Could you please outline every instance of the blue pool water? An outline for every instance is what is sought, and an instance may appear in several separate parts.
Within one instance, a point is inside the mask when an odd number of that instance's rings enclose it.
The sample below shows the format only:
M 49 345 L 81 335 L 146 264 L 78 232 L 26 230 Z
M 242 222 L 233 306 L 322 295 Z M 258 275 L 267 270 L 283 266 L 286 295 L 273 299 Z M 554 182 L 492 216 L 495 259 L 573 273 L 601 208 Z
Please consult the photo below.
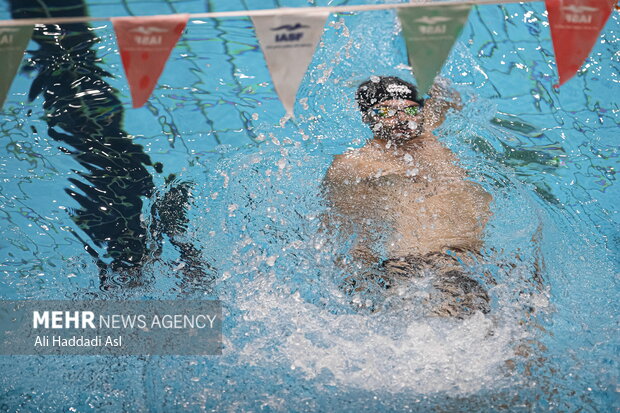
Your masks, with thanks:
M 90 101 L 76 91 L 65 102 L 43 92 L 28 102 L 28 93 L 36 78 L 53 90 L 54 77 L 36 77 L 54 64 L 61 76 L 70 76 L 62 58 L 72 51 L 42 56 L 32 41 L 30 68 L 17 77 L 0 117 L 2 148 L 0 196 L 3 236 L 0 245 L 0 297 L 4 299 L 72 299 L 121 298 L 144 299 L 219 298 L 224 304 L 223 355 L 206 357 L 0 356 L 0 408 L 9 411 L 184 411 L 498 411 L 609 411 L 618 410 L 618 358 L 619 190 L 616 175 L 618 165 L 619 17 L 614 11 L 582 71 L 558 91 L 548 24 L 543 3 L 476 6 L 441 75 L 453 81 L 464 100 L 464 110 L 453 114 L 435 133 L 456 154 L 473 179 L 493 195 L 493 216 L 485 231 L 485 250 L 475 269 L 493 275 L 486 285 L 492 300 L 492 312 L 462 320 L 419 317 L 415 310 L 416 297 L 428 287 L 422 282 L 400 286 L 399 294 L 382 300 L 383 310 L 370 314 L 354 310 L 338 284 L 342 274 L 333 259 L 345 253 L 350 242 L 327 237 L 321 229 L 321 215 L 327 212 L 320 185 L 333 155 L 363 144 L 371 135 L 356 109 L 354 94 L 357 85 L 372 75 L 396 75 L 412 81 L 394 10 L 330 15 L 323 38 L 298 94 L 295 121 L 282 122 L 283 109 L 276 96 L 249 18 L 190 21 L 147 106 L 133 110 L 110 22 L 95 23 L 88 45 L 102 60 L 72 71 L 78 86 L 93 78 L 93 68 L 103 69 L 124 109 L 123 129 L 132 139 L 111 142 L 132 147 L 136 156 L 117 157 L 86 148 L 81 159 L 75 145 L 88 144 L 89 132 L 63 122 L 63 104 L 87 109 Z M 304 2 L 210 1 L 112 2 L 89 0 L 89 15 L 100 16 L 214 11 L 308 5 Z M 114 187 L 112 203 L 120 210 L 124 200 L 133 205 L 125 220 L 93 225 L 107 214 L 80 214 L 87 202 L 71 195 L 85 190 L 83 182 Z M 96 257 L 111 266 L 135 255 L 142 258 L 141 271 L 109 271 L 106 283 L 118 288 L 102 289 Z M 169 231 L 160 225 L 162 203 L 187 212 L 178 231 Z M 98 177 L 87 166 L 115 159 L 108 170 L 114 178 Z M 95 124 L 105 124 L 109 112 L 83 110 Z M 118 241 L 114 225 L 126 225 L 134 236 Z M 0 18 L 11 18 L 9 4 L 0 5 Z M 531 280 L 534 266 L 541 268 L 541 282 Z M 317 5 L 339 5 L 347 2 L 310 1 Z

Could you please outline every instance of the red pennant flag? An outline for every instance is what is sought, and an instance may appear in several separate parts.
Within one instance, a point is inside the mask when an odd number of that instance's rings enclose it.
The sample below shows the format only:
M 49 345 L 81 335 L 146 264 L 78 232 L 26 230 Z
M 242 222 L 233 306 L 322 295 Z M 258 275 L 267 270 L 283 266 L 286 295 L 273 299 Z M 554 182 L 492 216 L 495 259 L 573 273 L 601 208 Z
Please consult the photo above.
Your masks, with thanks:
M 178 14 L 167 16 L 139 17 L 131 17 L 113 18 L 112 21 L 116 35 L 122 61 L 132 95 L 133 107 L 138 108 L 144 105 L 150 96 L 160 76 L 172 50 L 178 41 L 189 19 L 189 14 Z
M 546 0 L 546 4 L 550 26 L 559 78 L 559 86 L 574 76 L 590 53 L 599 35 L 610 15 L 613 7 L 609 0 Z

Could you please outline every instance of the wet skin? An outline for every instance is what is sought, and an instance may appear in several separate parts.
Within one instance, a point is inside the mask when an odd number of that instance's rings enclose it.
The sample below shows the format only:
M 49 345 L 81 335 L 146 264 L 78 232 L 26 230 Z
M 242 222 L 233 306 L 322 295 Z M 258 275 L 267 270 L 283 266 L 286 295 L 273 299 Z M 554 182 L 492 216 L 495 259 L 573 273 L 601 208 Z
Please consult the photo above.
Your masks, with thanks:
M 458 165 L 456 155 L 440 143 L 431 131 L 442 122 L 446 111 L 452 106 L 431 97 L 420 114 L 413 116 L 403 110 L 418 103 L 407 100 L 390 100 L 381 102 L 372 108 L 387 107 L 391 116 L 376 116 L 371 109 L 362 118 L 373 129 L 374 137 L 364 146 L 335 157 L 325 177 L 325 183 L 335 222 L 345 233 L 358 235 L 349 254 L 362 266 L 376 265 L 384 258 L 383 264 L 411 257 L 445 257 L 445 252 L 449 250 L 463 256 L 470 252 L 477 252 L 482 246 L 483 229 L 491 214 L 489 207 L 492 198 L 481 186 L 466 179 L 466 171 Z M 456 260 L 442 259 L 440 272 L 444 274 L 461 269 Z
M 478 250 L 482 245 L 482 231 L 490 215 L 489 204 L 492 198 L 479 185 L 467 180 L 466 171 L 457 165 L 454 153 L 442 145 L 433 134 L 428 131 L 429 122 L 425 119 L 425 114 L 434 109 L 431 102 L 418 116 L 410 116 L 400 109 L 393 117 L 369 119 L 375 135 L 365 146 L 335 157 L 326 175 L 331 205 L 341 214 L 349 217 L 363 229 L 367 219 L 389 223 L 393 232 L 387 241 L 388 256 L 423 255 L 434 252 L 443 252 L 447 249 L 462 250 Z M 377 258 L 376 253 L 367 249 L 368 243 L 361 237 L 355 248 L 359 251 L 358 256 L 373 259 Z M 418 104 L 407 100 L 389 100 L 376 105 L 399 109 Z

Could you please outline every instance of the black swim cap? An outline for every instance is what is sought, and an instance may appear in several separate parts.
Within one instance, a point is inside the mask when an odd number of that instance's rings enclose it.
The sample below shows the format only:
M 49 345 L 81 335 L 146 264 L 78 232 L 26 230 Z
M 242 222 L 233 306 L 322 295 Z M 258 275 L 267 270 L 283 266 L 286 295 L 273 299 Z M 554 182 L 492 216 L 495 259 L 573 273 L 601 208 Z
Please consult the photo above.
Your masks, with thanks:
M 377 103 L 393 99 L 404 99 L 414 101 L 423 106 L 424 99 L 418 99 L 416 86 L 397 77 L 378 77 L 374 76 L 369 80 L 362 83 L 358 88 L 356 94 L 356 100 L 362 112 L 365 112 Z

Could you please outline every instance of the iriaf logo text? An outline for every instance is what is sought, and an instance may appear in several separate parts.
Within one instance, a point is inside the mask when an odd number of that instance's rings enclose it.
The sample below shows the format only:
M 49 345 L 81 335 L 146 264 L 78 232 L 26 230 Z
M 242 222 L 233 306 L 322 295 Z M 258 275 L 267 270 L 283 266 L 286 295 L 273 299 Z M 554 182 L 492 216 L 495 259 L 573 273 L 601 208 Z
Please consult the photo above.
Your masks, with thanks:
M 441 34 L 445 34 L 447 29 L 446 22 L 451 20 L 451 18 L 442 16 L 436 16 L 432 17 L 428 16 L 424 16 L 415 20 L 416 22 L 424 24 L 418 27 L 421 33 L 426 35 Z
M 6 45 L 11 44 L 13 43 L 14 37 L 13 33 L 17 31 L 18 31 L 18 29 L 10 28 L 2 28 L 4 29 L 0 29 L 0 46 L 2 45 Z
M 140 26 L 130 31 L 142 34 L 134 37 L 135 42 L 139 45 L 146 46 L 157 45 L 161 45 L 163 40 L 162 35 L 155 33 L 165 33 L 169 31 L 163 28 L 155 27 L 150 27 Z
M 283 33 L 275 33 L 275 41 L 278 42 L 299 41 L 303 36 L 304 32 L 294 32 L 300 29 L 309 28 L 309 26 L 298 23 L 292 25 L 284 25 L 270 29 L 273 31 L 286 31 Z
M 583 6 L 571 5 L 561 8 L 564 12 L 563 16 L 567 22 L 572 23 L 592 23 L 592 13 L 598 11 L 598 9 L 593 7 Z

